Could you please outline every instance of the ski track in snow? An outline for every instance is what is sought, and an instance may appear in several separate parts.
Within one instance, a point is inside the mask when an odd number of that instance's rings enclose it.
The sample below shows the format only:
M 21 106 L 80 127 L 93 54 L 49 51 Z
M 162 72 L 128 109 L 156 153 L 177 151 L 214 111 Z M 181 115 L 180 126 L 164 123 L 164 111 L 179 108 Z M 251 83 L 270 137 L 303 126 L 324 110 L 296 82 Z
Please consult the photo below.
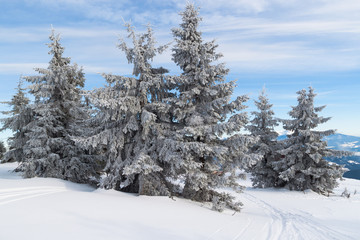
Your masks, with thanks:
M 45 187 L 34 187 L 20 188 L 0 189 L 0 205 L 5 205 L 10 203 L 27 199 L 32 198 L 38 197 L 51 194 L 67 191 L 65 188 L 61 187 L 55 188 L 57 187 L 47 187 L 43 186 Z
M 246 191 L 241 195 L 248 200 L 256 204 L 261 208 L 266 211 L 271 220 L 266 226 L 268 234 L 267 233 L 268 239 L 293 239 L 291 240 L 300 239 L 305 239 L 344 240 L 355 239 L 350 237 L 325 226 L 320 223 L 315 221 L 308 217 L 305 217 L 299 214 L 297 214 L 286 212 L 277 208 L 258 198 Z M 240 235 L 233 239 L 241 239 L 241 232 Z M 316 236 L 313 234 L 316 233 Z
M 248 221 L 247 225 L 243 227 L 241 231 L 237 233 L 237 235 L 231 240 L 236 240 L 241 239 L 241 237 L 248 227 L 252 224 L 253 224 L 253 220 L 249 220 L 251 221 Z
M 212 240 L 222 239 L 221 238 L 221 236 L 219 236 L 222 232 L 226 232 L 232 229 L 236 229 L 239 227 L 238 222 L 234 221 L 236 222 L 226 223 L 222 226 L 216 230 L 209 236 L 205 239 Z M 252 219 L 248 219 L 248 220 L 244 226 L 241 226 L 241 231 L 236 234 L 231 240 L 236 240 L 241 239 L 240 237 L 245 233 L 249 226 L 250 226 L 253 224 L 253 220 Z
M 184 211 L 174 211 L 179 215 L 184 214 L 202 222 L 209 221 L 209 225 L 205 224 L 203 229 L 194 228 L 192 222 L 182 224 L 178 220 L 179 228 L 173 228 L 165 233 L 166 239 L 188 239 L 229 240 L 245 240 L 249 239 L 258 240 L 332 240 L 336 239 L 340 240 L 359 239 L 359 234 L 356 224 L 359 218 L 353 215 L 359 208 L 357 195 L 348 200 L 352 205 L 348 206 L 348 201 L 342 198 L 334 199 L 339 205 L 339 209 L 331 215 L 328 209 L 333 203 L 322 206 L 323 199 L 319 197 L 307 197 L 316 205 L 311 208 L 296 208 L 295 204 L 299 201 L 303 207 L 307 205 L 295 194 L 279 193 L 275 191 L 261 191 L 248 187 L 245 191 L 237 196 L 239 200 L 243 199 L 245 205 L 244 212 L 233 215 L 233 211 L 226 211 L 222 213 L 216 213 L 206 212 L 204 217 L 200 214 L 204 213 L 201 208 L 188 211 L 187 205 L 179 203 L 175 207 L 171 201 L 171 206 L 165 201 L 160 205 L 165 204 L 166 209 L 184 208 Z M 55 239 L 86 239 L 84 238 L 69 238 L 68 234 L 79 234 L 87 239 L 116 239 L 120 236 L 127 237 L 122 239 L 158 239 L 161 234 L 157 225 L 149 220 L 140 220 L 136 217 L 131 218 L 131 223 L 127 223 L 124 219 L 112 215 L 113 211 L 124 214 L 143 214 L 144 206 L 153 205 L 159 208 L 156 213 L 160 219 L 154 222 L 167 223 L 167 218 L 171 217 L 158 206 L 156 198 L 139 198 L 133 203 L 125 195 L 112 192 L 99 191 L 94 195 L 97 200 L 88 202 L 78 208 L 80 201 L 76 201 L 75 205 L 66 205 L 73 201 L 62 201 L 76 198 L 85 199 L 93 195 L 75 195 L 78 190 L 88 192 L 87 185 L 79 185 L 67 186 L 66 182 L 60 186 L 58 180 L 54 181 L 48 179 L 24 180 L 8 173 L 8 169 L 4 165 L 0 167 L 0 210 L 7 210 L 3 216 L 1 224 L 8 226 L 0 231 L 0 239 L 23 239 L 23 233 L 18 233 L 11 223 L 15 221 L 12 217 L 13 210 L 17 211 L 17 206 L 34 207 L 45 219 L 52 218 L 56 219 L 52 221 L 34 218 L 51 231 L 56 231 L 54 221 L 60 222 L 71 230 L 58 235 Z M 47 199 L 40 199 L 49 195 L 61 193 L 66 192 L 51 199 L 65 205 L 69 212 L 63 212 L 62 208 L 52 211 L 50 216 L 45 210 L 41 209 L 41 205 L 47 206 Z M 26 217 L 20 221 L 23 227 L 27 227 L 27 231 L 32 231 L 40 237 L 36 239 L 48 239 L 48 234 L 41 235 L 43 228 L 39 229 L 31 225 L 34 219 Z M 144 234 L 140 232 L 131 238 L 133 224 L 139 224 L 139 229 L 151 232 Z M 345 185 L 352 191 L 359 188 L 360 182 L 350 181 Z M 112 233 L 102 238 L 105 231 L 99 223 L 109 224 L 106 229 L 111 229 Z M 108 206 L 100 208 L 103 212 L 98 209 L 98 201 L 104 201 Z M 341 214 L 337 220 L 337 215 L 340 211 L 343 206 L 346 214 Z M 143 204 L 138 212 L 133 204 Z M 123 200 L 129 207 L 119 205 Z M 146 214 L 155 214 L 155 212 L 148 210 Z M 329 221 L 322 222 L 326 217 L 330 217 Z M 320 211 L 312 211 L 318 206 Z M 42 201 L 40 205 L 36 204 L 38 200 Z M 65 223 L 57 219 L 66 219 Z M 117 227 L 125 223 L 125 227 Z M 72 226 L 80 226 L 80 228 L 72 228 Z M 206 210 L 211 212 L 209 205 Z M 89 213 L 88 209 L 95 209 Z M 351 222 L 350 226 L 345 225 Z M 350 216 L 350 220 L 345 217 Z

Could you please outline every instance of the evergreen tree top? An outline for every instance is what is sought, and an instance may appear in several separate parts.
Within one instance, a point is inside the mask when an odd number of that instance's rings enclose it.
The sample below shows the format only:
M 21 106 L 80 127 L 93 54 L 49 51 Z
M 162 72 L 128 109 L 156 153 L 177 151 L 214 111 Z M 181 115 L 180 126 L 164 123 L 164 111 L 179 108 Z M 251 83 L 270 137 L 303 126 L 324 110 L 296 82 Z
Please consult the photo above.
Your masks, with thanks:
M 320 124 L 324 123 L 331 119 L 330 117 L 326 118 L 322 117 L 316 114 L 325 108 L 326 106 L 314 107 L 314 98 L 316 95 L 313 88 L 309 86 L 309 90 L 308 92 L 304 89 L 297 92 L 298 96 L 298 106 L 292 106 L 292 110 L 288 114 L 294 119 L 290 120 L 281 120 L 284 124 L 284 129 L 287 130 L 292 131 L 296 134 L 300 134 L 315 128 Z M 332 130 L 321 132 L 317 132 L 325 136 L 333 134 L 336 131 Z M 315 130 L 311 132 L 316 133 Z
M 195 7 L 194 4 L 187 4 L 185 10 L 179 14 L 182 16 L 182 21 L 184 21 L 180 24 L 181 28 L 179 28 L 173 29 L 174 35 L 179 37 L 183 40 L 199 41 L 201 40 L 201 32 L 197 30 L 198 27 L 202 19 L 199 15 L 199 8 Z
M 50 98 L 55 102 L 59 99 L 63 98 L 66 99 L 71 100 L 75 97 L 79 97 L 77 93 L 73 93 L 80 91 L 75 87 L 84 87 L 85 78 L 81 67 L 80 69 L 77 64 L 70 64 L 70 58 L 66 57 L 63 57 L 64 48 L 60 42 L 61 39 L 59 34 L 55 34 L 55 30 L 53 28 L 49 37 L 50 41 L 47 45 L 51 50 L 47 53 L 52 56 L 48 66 L 46 69 L 42 68 L 35 68 L 36 71 L 42 75 L 38 76 L 27 76 L 23 78 L 33 84 L 29 86 L 30 94 L 34 94 L 37 100 L 42 99 L 44 100 Z
M 137 76 L 140 74 L 150 74 L 151 64 L 148 62 L 152 61 L 156 54 L 161 54 L 169 45 L 163 45 L 155 48 L 156 42 L 153 36 L 153 32 L 152 28 L 150 24 L 147 25 L 147 32 L 142 34 L 136 34 L 133 26 L 129 23 L 125 23 L 125 27 L 127 28 L 128 38 L 132 40 L 133 45 L 130 49 L 123 39 L 120 39 L 120 43 L 118 47 L 125 52 L 128 62 L 133 64 L 133 75 Z
M 263 141 L 268 141 L 276 139 L 278 135 L 274 130 L 274 126 L 278 126 L 278 121 L 274 117 L 274 113 L 272 109 L 273 104 L 270 104 L 268 98 L 266 94 L 266 90 L 264 87 L 258 98 L 258 100 L 254 100 L 254 102 L 259 111 L 254 111 L 250 113 L 254 116 L 250 123 L 251 123 L 247 128 L 253 135 L 257 136 L 261 136 Z
M 266 93 L 266 89 L 264 88 L 263 88 L 258 98 L 258 102 L 257 100 L 254 100 L 254 102 L 258 109 L 263 111 L 268 110 L 270 110 L 272 108 L 273 104 L 270 104 Z M 271 115 L 275 115 L 274 114 L 272 110 L 270 111 Z
M 60 34 L 55 34 L 55 30 L 53 28 L 49 37 L 49 38 L 51 42 L 46 45 L 50 48 L 50 52 L 49 50 L 48 54 L 53 56 L 49 63 L 49 69 L 51 69 L 53 67 L 61 67 L 70 64 L 70 58 L 68 57 L 66 58 L 62 57 L 64 51 L 64 47 L 60 44 L 61 37 L 60 39 Z
M 222 82 L 224 77 L 228 72 L 229 70 L 225 68 L 224 64 L 218 64 L 211 67 L 211 63 L 222 57 L 224 55 L 214 52 L 218 46 L 214 40 L 209 42 L 203 42 L 200 31 L 198 31 L 198 26 L 202 19 L 199 16 L 199 10 L 192 4 L 187 4 L 186 9 L 179 14 L 182 16 L 182 23 L 180 24 L 180 28 L 171 29 L 175 38 L 176 44 L 173 49 L 173 55 L 172 53 L 173 60 L 183 71 L 183 75 L 187 76 L 194 77 L 197 82 L 204 86 L 209 83 L 214 85 L 214 81 L 218 81 Z
M 23 83 L 22 77 L 21 79 L 20 77 L 16 90 L 16 94 L 12 97 L 11 101 L 1 102 L 10 106 L 12 106 L 12 109 L 9 111 L 4 111 L 1 113 L 5 114 L 9 114 L 14 115 L 19 114 L 22 110 L 23 107 L 29 103 L 29 99 L 26 97 L 24 92 L 25 90 L 26 89 L 22 87 Z

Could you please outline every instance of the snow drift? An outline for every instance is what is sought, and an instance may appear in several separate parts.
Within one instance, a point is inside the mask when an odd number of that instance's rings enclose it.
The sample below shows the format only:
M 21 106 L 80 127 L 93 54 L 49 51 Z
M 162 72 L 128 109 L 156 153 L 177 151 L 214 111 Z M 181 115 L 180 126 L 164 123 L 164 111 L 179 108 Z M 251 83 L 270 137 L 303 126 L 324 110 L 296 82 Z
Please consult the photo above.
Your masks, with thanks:
M 0 164 L 0 239 L 12 240 L 23 239 L 52 240 L 75 239 L 97 240 L 118 239 L 271 239 L 360 239 L 360 230 L 358 225 L 360 221 L 360 193 L 353 193 L 360 190 L 360 180 L 345 179 L 330 197 L 322 196 L 311 191 L 301 192 L 293 192 L 283 189 L 253 189 L 249 180 L 240 183 L 247 185 L 246 193 L 240 194 L 234 193 L 245 205 L 241 213 L 234 214 L 234 211 L 226 210 L 222 213 L 210 210 L 211 206 L 179 198 L 136 196 L 136 195 L 109 190 L 95 189 L 87 185 L 73 183 L 58 179 L 44 178 L 23 179 L 17 174 L 11 171 L 16 167 L 16 163 Z M 340 197 L 345 188 L 351 194 L 350 198 Z

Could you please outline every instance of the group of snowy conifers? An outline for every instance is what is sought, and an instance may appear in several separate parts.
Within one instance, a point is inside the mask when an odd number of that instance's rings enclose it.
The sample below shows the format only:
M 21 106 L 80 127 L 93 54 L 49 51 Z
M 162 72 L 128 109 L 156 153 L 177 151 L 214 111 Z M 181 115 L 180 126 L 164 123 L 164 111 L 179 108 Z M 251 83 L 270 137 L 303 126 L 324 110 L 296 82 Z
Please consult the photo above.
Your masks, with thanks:
M 9 139 L 9 151 L 4 154 L 3 161 L 16 161 L 20 163 L 16 170 L 23 172 L 24 177 L 53 177 L 81 183 L 89 183 L 103 188 L 148 195 L 178 196 L 198 201 L 213 202 L 213 208 L 220 211 L 227 207 L 239 211 L 241 206 L 231 195 L 222 191 L 227 186 L 239 191 L 244 188 L 236 181 L 243 176 L 237 169 L 251 171 L 255 187 L 286 187 L 293 190 L 311 189 L 322 194 L 330 192 L 337 184 L 336 179 L 342 176 L 344 169 L 336 164 L 329 164 L 323 157 L 336 153 L 326 147 L 322 137 L 333 134 L 333 131 L 313 131 L 316 126 L 330 119 L 320 117 L 316 114 L 324 107 L 314 108 L 314 89 L 298 91 L 298 105 L 289 113 L 293 120 L 281 120 L 285 129 L 292 132 L 285 141 L 278 141 L 274 128 L 278 123 L 264 92 L 256 103 L 259 111 L 254 113 L 250 124 L 243 103 L 248 100 L 248 96 L 238 96 L 235 101 L 230 101 L 236 82 L 226 82 L 225 77 L 229 71 L 223 64 L 214 64 L 222 55 L 215 52 L 217 46 L 214 41 L 204 42 L 198 29 L 200 19 L 197 9 L 189 3 L 182 15 L 180 27 L 172 30 L 175 41 L 172 51 L 172 60 L 183 71 L 180 76 L 168 75 L 165 68 L 153 68 L 150 63 L 155 55 L 163 52 L 167 46 L 156 47 L 152 30 L 149 26 L 146 33 L 136 34 L 132 26 L 127 24 L 127 30 L 132 43 L 131 47 L 122 40 L 118 47 L 125 53 L 129 63 L 133 64 L 133 77 L 103 74 L 107 85 L 92 91 L 83 91 L 84 74 L 78 66 L 70 63 L 70 59 L 62 56 L 64 48 L 59 44 L 59 36 L 52 32 L 49 45 L 52 58 L 47 69 L 36 69 L 40 76 L 22 77 L 31 84 L 27 88 L 34 100 L 29 102 L 20 83 L 17 92 L 9 103 L 12 107 L 9 118 L 3 120 L 3 128 L 15 131 L 13 137 Z M 239 134 L 245 127 L 251 134 Z

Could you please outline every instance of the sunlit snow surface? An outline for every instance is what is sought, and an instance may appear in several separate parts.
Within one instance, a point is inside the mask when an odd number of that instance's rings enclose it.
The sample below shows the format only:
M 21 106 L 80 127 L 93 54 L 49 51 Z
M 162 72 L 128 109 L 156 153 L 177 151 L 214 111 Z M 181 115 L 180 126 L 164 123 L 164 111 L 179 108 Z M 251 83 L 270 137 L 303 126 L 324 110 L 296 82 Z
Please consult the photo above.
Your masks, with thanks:
M 42 240 L 56 240 L 73 239 L 77 240 L 138 239 L 240 239 L 353 239 L 360 239 L 360 181 L 349 179 L 342 181 L 339 188 L 335 189 L 335 194 L 329 197 L 322 196 L 310 191 L 305 192 L 292 192 L 282 189 L 253 189 L 249 180 L 242 183 L 248 186 L 245 193 L 236 195 L 245 205 L 241 213 L 233 215 L 234 211 L 227 211 L 220 213 L 210 210 L 209 206 L 178 198 L 137 196 L 114 191 L 97 190 L 85 185 L 76 184 L 61 180 L 40 178 L 24 179 L 10 171 L 15 168 L 16 164 L 0 164 L 0 239 L 5 240 L 29 239 Z M 351 194 L 351 198 L 344 198 L 340 196 L 346 187 Z M 358 193 L 353 196 L 355 189 Z

